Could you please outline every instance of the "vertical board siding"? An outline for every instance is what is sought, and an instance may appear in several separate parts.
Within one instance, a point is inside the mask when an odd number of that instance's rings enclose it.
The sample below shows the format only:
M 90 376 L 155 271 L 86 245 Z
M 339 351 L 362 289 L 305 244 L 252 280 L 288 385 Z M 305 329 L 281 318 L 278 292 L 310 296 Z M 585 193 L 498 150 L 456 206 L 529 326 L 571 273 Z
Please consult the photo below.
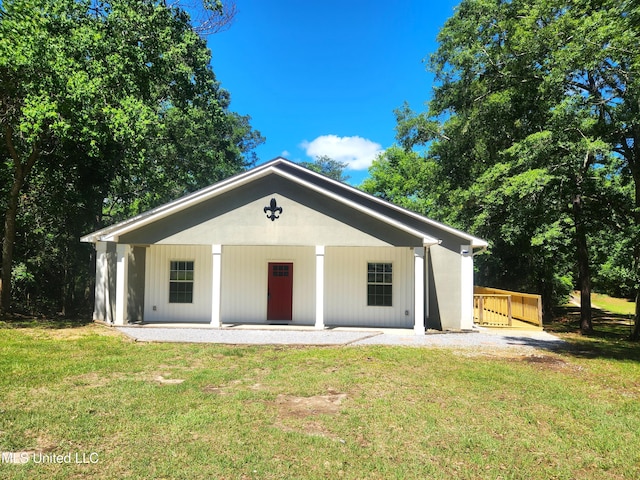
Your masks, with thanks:
M 145 299 L 144 318 L 146 322 L 188 322 L 209 323 L 211 319 L 212 263 L 211 246 L 157 245 L 152 245 L 147 252 L 145 270 Z M 169 286 L 170 264 L 172 260 L 194 260 L 194 280 L 193 303 L 169 303 Z
M 325 253 L 325 284 L 324 314 L 325 324 L 331 326 L 360 326 L 412 328 L 414 323 L 413 250 L 405 247 L 327 247 Z M 315 247 L 281 246 L 223 246 L 221 260 L 221 319 L 223 323 L 267 323 L 268 262 L 293 262 L 293 325 L 315 325 Z M 209 323 L 211 319 L 212 262 L 210 246 L 154 245 L 147 250 L 146 261 L 144 318 L 146 322 L 196 322 Z M 367 306 L 367 266 L 368 262 L 393 263 L 393 305 L 389 307 Z M 171 260 L 194 260 L 194 292 L 192 304 L 169 304 L 169 269 Z
M 327 247 L 325 255 L 325 324 L 337 326 L 360 326 L 414 328 L 413 249 L 403 247 Z M 393 263 L 393 298 L 391 307 L 367 306 L 367 266 L 368 262 Z
M 315 318 L 315 247 L 269 246 L 223 246 L 222 257 L 221 318 L 224 323 L 267 323 L 268 262 L 293 262 L 293 299 L 292 324 L 314 325 Z

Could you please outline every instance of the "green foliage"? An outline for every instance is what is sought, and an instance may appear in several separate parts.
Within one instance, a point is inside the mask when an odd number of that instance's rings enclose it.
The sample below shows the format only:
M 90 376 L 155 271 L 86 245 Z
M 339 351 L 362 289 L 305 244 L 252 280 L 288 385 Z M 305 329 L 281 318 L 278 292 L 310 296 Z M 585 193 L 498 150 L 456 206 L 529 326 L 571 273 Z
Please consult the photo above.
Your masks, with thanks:
M 490 241 L 489 254 L 478 257 L 479 281 L 496 286 L 522 288 L 541 293 L 546 299 L 563 297 L 567 290 L 567 278 L 588 283 L 588 268 L 596 266 L 598 285 L 610 289 L 615 278 L 626 287 L 637 285 L 640 250 L 636 227 L 620 229 L 621 225 L 639 225 L 640 160 L 638 156 L 640 107 L 640 42 L 637 6 L 632 2 L 568 2 L 560 0 L 513 1 L 463 0 L 438 35 L 439 47 L 428 62 L 438 82 L 427 112 L 413 113 L 407 105 L 397 111 L 399 141 L 407 152 L 419 145 L 428 147 L 427 160 L 434 163 L 427 185 L 436 186 L 419 193 L 420 201 L 428 205 L 436 218 L 466 229 Z M 368 191 L 387 196 L 389 178 L 408 174 L 406 168 L 388 164 L 382 177 L 378 173 L 381 165 L 374 165 Z M 613 249 L 598 245 L 604 236 L 617 246 Z
M 5 230 L 5 260 L 13 254 L 11 236 L 16 235 L 16 261 L 28 266 L 37 281 L 44 304 L 66 311 L 65 305 L 86 305 L 91 289 L 89 247 L 77 244 L 80 235 L 236 173 L 255 161 L 252 151 L 264 139 L 250 127 L 249 118 L 229 111 L 230 94 L 220 87 L 210 66 L 210 53 L 203 39 L 192 29 L 187 12 L 160 0 L 117 0 L 96 2 L 87 0 L 4 0 L 0 6 L 0 122 L 4 140 L 0 145 L 3 162 L 0 169 L 2 204 L 6 219 L 16 218 L 16 233 Z M 218 11 L 222 4 L 213 1 L 207 6 Z
M 401 206 L 426 215 L 433 214 L 432 210 L 435 202 L 433 198 L 437 185 L 432 184 L 433 170 L 437 168 L 437 164 L 412 151 L 408 151 L 393 145 L 375 159 L 369 170 L 369 176 L 360 187 L 364 191 Z
M 300 165 L 315 172 L 320 173 L 331 178 L 345 183 L 350 177 L 343 172 L 348 166 L 348 164 L 331 158 L 324 155 L 315 158 L 313 162 L 300 162 Z

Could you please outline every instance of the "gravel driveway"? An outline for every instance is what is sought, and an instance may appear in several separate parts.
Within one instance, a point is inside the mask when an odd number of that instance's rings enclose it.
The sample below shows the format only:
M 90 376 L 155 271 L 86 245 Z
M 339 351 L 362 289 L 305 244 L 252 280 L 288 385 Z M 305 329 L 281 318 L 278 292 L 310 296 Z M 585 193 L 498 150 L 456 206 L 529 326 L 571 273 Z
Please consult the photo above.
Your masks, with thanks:
M 549 349 L 562 348 L 567 342 L 546 332 L 509 330 L 496 333 L 481 329 L 472 332 L 458 333 L 428 333 L 423 336 L 415 336 L 411 330 L 389 332 L 385 331 L 346 329 L 306 330 L 295 330 L 248 328 L 237 329 L 229 328 L 214 329 L 210 328 L 176 328 L 137 326 L 116 327 L 122 332 L 137 341 L 233 344 L 291 345 L 392 345 L 424 347 L 429 346 L 485 348 L 490 347 L 527 347 Z

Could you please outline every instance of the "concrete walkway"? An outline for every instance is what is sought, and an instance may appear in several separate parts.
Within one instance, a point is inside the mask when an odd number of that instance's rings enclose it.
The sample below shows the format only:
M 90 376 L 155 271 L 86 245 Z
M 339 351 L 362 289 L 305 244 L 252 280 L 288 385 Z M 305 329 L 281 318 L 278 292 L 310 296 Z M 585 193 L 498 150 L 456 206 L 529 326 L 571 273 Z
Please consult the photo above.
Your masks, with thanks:
M 495 331 L 479 327 L 470 332 L 451 333 L 431 332 L 421 336 L 414 335 L 413 330 L 405 329 L 379 329 L 331 328 L 320 330 L 287 327 L 259 326 L 225 326 L 219 329 L 196 325 L 184 326 L 171 326 L 145 325 L 117 327 L 119 331 L 138 341 L 159 342 L 208 343 L 239 345 L 353 345 L 387 345 L 423 347 L 446 347 L 483 349 L 488 348 L 528 347 L 552 350 L 561 349 L 567 342 L 546 332 L 540 331 L 523 331 L 502 329 Z

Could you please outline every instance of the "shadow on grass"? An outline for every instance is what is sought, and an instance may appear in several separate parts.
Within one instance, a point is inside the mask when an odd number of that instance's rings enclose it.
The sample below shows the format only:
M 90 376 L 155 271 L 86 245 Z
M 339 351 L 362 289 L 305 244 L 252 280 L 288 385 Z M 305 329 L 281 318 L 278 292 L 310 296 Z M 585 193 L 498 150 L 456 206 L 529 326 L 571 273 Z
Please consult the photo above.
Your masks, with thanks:
M 580 308 L 575 306 L 564 306 L 556 309 L 554 313 L 554 320 L 551 324 L 545 325 L 545 331 L 556 334 L 568 343 L 561 350 L 568 354 L 583 358 L 605 358 L 610 359 L 640 361 L 640 343 L 628 341 L 633 328 L 633 318 L 628 315 L 613 314 L 596 308 L 592 308 L 592 320 L 594 331 L 589 334 L 581 334 L 580 329 Z
M 0 317 L 0 329 L 40 328 L 43 329 L 65 329 L 78 328 L 93 323 L 90 316 L 76 317 L 50 316 L 52 317 L 38 317 L 16 314 L 8 314 Z

